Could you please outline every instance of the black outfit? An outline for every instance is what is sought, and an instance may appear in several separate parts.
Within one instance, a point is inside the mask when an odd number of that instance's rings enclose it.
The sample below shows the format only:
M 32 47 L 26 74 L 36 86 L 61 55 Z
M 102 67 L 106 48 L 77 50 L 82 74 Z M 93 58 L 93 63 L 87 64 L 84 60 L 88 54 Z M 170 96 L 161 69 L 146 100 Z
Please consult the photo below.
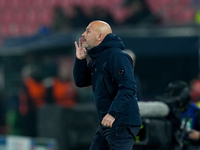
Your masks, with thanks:
M 105 131 L 107 128 L 101 126 L 101 122 L 104 116 L 108 113 L 114 117 L 115 121 L 113 124 L 113 130 L 119 127 L 131 127 L 129 134 L 132 133 L 133 137 L 135 137 L 141 125 L 141 118 L 139 113 L 139 109 L 137 101 L 136 88 L 136 83 L 134 75 L 133 67 L 133 63 L 131 57 L 123 51 L 124 47 L 123 43 L 119 37 L 114 34 L 108 34 L 102 42 L 102 43 L 88 51 L 88 55 L 92 58 L 91 59 L 88 65 L 86 59 L 80 60 L 76 59 L 74 67 L 74 77 L 75 83 L 78 87 L 82 87 L 92 85 L 94 94 L 94 98 L 98 113 L 99 122 L 101 130 Z M 109 141 L 103 133 L 102 133 L 108 142 L 109 144 Z

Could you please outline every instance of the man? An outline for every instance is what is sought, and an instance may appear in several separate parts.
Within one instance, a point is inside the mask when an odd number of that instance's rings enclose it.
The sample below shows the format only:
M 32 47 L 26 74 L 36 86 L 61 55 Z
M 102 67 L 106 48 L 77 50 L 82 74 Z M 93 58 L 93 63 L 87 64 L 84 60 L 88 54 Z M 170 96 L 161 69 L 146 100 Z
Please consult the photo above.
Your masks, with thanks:
M 135 138 L 139 130 L 142 123 L 141 122 L 137 100 L 136 93 L 136 85 L 134 75 L 133 67 L 133 63 L 131 58 L 128 54 L 123 51 L 124 45 L 120 38 L 116 35 L 112 34 L 112 30 L 110 26 L 106 22 L 100 21 L 94 21 L 89 24 L 79 40 L 79 44 L 75 41 L 76 53 L 76 58 L 74 66 L 74 76 L 75 84 L 79 87 L 83 87 L 87 86 L 92 85 L 96 107 L 97 107 L 99 123 L 100 125 L 94 137 L 93 141 L 91 145 L 90 150 L 131 150 L 134 144 Z M 86 59 L 87 53 L 91 58 L 88 64 Z

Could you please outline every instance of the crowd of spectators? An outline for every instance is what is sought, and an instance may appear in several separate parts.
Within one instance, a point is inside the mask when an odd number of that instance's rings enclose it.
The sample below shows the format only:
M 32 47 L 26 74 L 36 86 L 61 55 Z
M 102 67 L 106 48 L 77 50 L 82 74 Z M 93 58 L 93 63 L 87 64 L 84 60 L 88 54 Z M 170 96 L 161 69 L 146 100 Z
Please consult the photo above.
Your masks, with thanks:
M 65 30 L 65 31 L 76 28 L 81 28 L 87 26 L 89 22 L 93 21 L 94 20 L 103 20 L 107 22 L 112 26 L 114 27 L 131 26 L 135 26 L 142 25 L 140 26 L 149 25 L 155 25 L 159 23 L 159 18 L 154 15 L 153 15 L 145 1 L 146 0 L 129 0 L 122 2 L 121 7 L 120 7 L 115 11 L 119 11 L 115 13 L 105 7 L 99 6 L 94 6 L 90 8 L 87 12 L 79 5 L 74 5 L 72 11 L 71 15 L 67 14 L 67 13 L 63 8 L 62 6 L 55 6 L 53 10 L 53 14 L 52 21 L 49 27 L 51 31 L 56 31 Z
M 66 26 L 61 28 L 65 29 L 71 29 L 79 27 L 83 27 L 93 20 L 103 20 L 107 22 L 114 27 L 138 27 L 161 26 L 177 26 L 194 25 L 199 24 L 199 1 L 189 0 L 175 0 L 177 1 L 169 0 L 168 1 L 164 0 L 124 0 L 117 4 L 117 8 L 108 8 L 100 5 L 96 5 L 92 6 L 86 11 L 83 6 L 79 5 L 72 6 L 71 14 L 67 11 L 61 6 L 55 6 L 54 13 L 50 27 L 53 30 L 60 30 L 58 28 L 62 22 Z M 57 13 L 60 13 L 60 16 L 58 17 Z
M 83 27 L 93 20 L 103 20 L 107 22 L 114 27 L 114 26 L 119 27 L 130 26 L 128 27 L 155 26 L 174 26 L 194 25 L 199 24 L 199 1 L 197 0 L 152 0 L 115 0 L 107 1 L 105 0 L 101 1 L 89 0 L 84 2 L 77 0 L 73 1 L 67 0 L 68 1 L 61 0 L 59 1 L 55 0 L 45 1 L 47 0 L 35 1 L 27 1 L 25 4 L 18 0 L 13 0 L 10 5 L 4 0 L 0 3 L 0 15 L 1 17 L 0 22 L 2 25 L 0 28 L 1 37 L 14 36 L 28 36 L 36 34 L 39 32 L 55 31 L 66 30 L 68 31 L 77 28 Z M 39 6 L 43 6 L 42 8 Z

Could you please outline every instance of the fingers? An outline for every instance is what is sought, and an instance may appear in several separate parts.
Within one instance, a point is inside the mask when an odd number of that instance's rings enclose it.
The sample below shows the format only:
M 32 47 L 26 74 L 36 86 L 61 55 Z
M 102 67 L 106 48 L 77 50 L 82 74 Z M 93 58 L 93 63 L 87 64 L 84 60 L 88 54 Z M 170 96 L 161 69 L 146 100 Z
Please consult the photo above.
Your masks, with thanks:
M 80 37 L 79 40 L 79 46 L 82 47 L 82 41 Z
M 76 40 L 75 42 L 75 46 L 77 50 L 78 48 L 81 47 L 82 47 L 83 38 L 79 38 L 79 46 Z
M 102 122 L 102 125 L 106 127 L 112 128 L 112 123 L 110 122 Z
M 74 43 L 75 43 L 76 53 L 76 57 L 81 60 L 86 58 L 87 54 L 87 53 L 86 49 L 81 46 L 80 45 L 82 43 L 80 39 L 79 38 L 79 46 L 76 40 Z
M 79 48 L 77 42 L 75 40 L 75 46 L 77 50 Z
M 108 114 L 107 114 L 103 119 L 101 123 L 102 125 L 108 127 L 112 128 L 113 123 L 115 120 L 115 118 Z

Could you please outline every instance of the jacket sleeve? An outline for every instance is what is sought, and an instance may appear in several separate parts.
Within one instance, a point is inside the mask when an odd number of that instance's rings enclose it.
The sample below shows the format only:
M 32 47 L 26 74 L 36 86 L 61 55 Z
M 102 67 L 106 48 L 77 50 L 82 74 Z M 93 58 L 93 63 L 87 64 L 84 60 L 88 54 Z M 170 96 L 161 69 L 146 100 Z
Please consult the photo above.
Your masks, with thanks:
M 81 60 L 80 61 L 77 57 L 74 64 L 73 73 L 74 81 L 76 86 L 79 87 L 85 87 L 91 85 L 91 72 L 88 66 L 87 67 L 87 63 L 86 59 Z
M 118 91 L 112 103 L 108 112 L 111 115 L 116 118 L 125 110 L 132 100 L 137 101 L 136 94 L 136 83 L 134 75 L 133 64 L 133 62 L 130 56 L 127 54 L 123 52 L 121 53 L 113 54 L 111 58 L 109 60 L 109 68 L 110 72 L 114 78 L 116 82 L 118 87 Z M 137 102 L 134 103 L 137 105 Z

